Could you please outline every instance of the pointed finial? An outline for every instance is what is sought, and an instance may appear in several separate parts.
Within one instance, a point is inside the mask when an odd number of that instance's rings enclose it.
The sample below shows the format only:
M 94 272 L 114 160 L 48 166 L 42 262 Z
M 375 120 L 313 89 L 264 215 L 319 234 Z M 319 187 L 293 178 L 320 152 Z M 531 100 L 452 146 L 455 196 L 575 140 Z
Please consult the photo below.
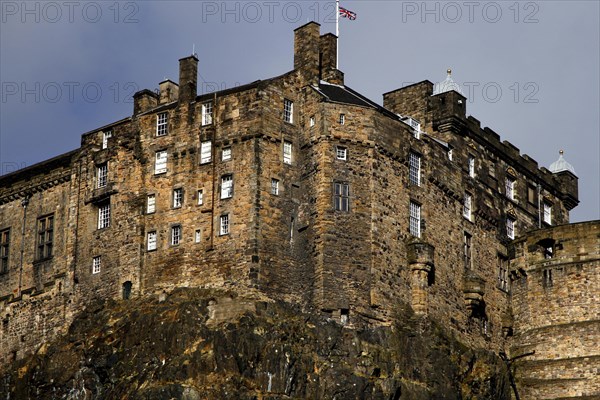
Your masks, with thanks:
M 452 71 L 449 67 L 447 70 L 447 74 L 450 76 L 452 72 Z
M 564 150 L 561 149 L 559 152 L 560 156 L 563 156 L 564 154 Z

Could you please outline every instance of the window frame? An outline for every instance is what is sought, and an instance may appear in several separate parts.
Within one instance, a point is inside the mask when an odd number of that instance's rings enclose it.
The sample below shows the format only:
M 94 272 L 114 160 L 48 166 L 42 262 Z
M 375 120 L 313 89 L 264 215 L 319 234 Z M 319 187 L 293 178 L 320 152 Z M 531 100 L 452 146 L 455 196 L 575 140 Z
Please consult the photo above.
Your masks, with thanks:
M 149 251 L 156 251 L 157 249 L 158 237 L 156 229 L 151 231 L 148 231 L 146 235 L 146 250 Z M 151 241 L 151 237 L 153 237 L 153 241 Z M 150 246 L 152 245 L 153 247 Z
M 471 155 L 468 156 L 467 165 L 468 173 L 469 177 L 474 178 L 475 178 L 476 175 L 475 170 L 475 157 Z
M 170 245 L 173 246 L 179 246 L 181 243 L 183 239 L 183 235 L 182 226 L 181 224 L 175 224 L 170 227 Z
M 465 231 L 463 234 L 463 259 L 465 270 L 471 270 L 472 268 L 472 235 Z
M 161 112 L 156 114 L 156 137 L 160 137 L 165 136 L 168 134 L 168 112 Z
M 147 194 L 146 205 L 146 214 L 152 214 L 156 212 L 156 194 L 154 193 L 150 193 L 152 194 Z M 149 200 L 152 199 L 152 201 Z
M 543 209 L 542 212 L 542 218 L 543 222 L 549 225 L 552 225 L 552 207 L 553 207 L 552 203 L 548 202 L 549 201 L 544 200 L 542 204 Z
M 349 189 L 350 185 L 348 182 L 338 181 L 333 181 L 333 207 L 334 211 L 338 211 L 347 213 L 350 212 L 350 193 Z
M 516 239 L 515 238 L 516 230 L 516 219 L 510 216 L 509 215 L 506 219 L 506 233 L 508 238 L 512 240 Z
M 97 228 L 98 230 L 105 229 L 110 227 L 110 223 L 111 211 L 110 202 L 106 202 L 98 205 L 98 221 Z
M 155 156 L 154 175 L 158 175 L 167 173 L 168 159 L 168 151 L 166 150 L 160 150 L 155 152 Z
M 36 261 L 44 260 L 52 258 L 54 253 L 54 214 L 52 213 L 37 218 L 36 227 L 37 238 L 36 243 Z
M 291 141 L 285 140 L 283 142 L 283 163 L 288 165 L 292 165 L 293 159 L 293 144 Z
M 204 126 L 212 125 L 213 123 L 213 101 L 210 101 L 202 103 L 201 110 L 201 125 Z
M 277 196 L 279 195 L 279 179 L 273 178 L 271 178 L 271 194 Z
M 196 229 L 194 233 L 194 243 L 198 243 L 197 244 L 201 243 L 202 237 L 202 229 Z
M 345 125 L 345 113 L 341 113 L 340 112 L 338 121 L 340 125 Z
M 226 162 L 224 161 L 228 161 L 232 159 L 232 150 L 231 146 L 227 146 L 227 147 L 222 148 L 221 153 L 221 161 Z
M 472 196 L 469 192 L 465 192 L 464 196 L 463 205 L 463 217 L 469 221 L 471 222 L 472 220 Z
M 226 174 L 221 177 L 220 198 L 221 200 L 225 199 L 229 199 L 233 197 L 234 183 L 233 178 L 233 174 Z
M 348 148 L 344 146 L 336 146 L 336 150 L 335 148 L 336 154 L 336 159 L 338 160 L 347 161 L 348 155 Z
M 6 228 L 1 230 L 0 231 L 0 274 L 7 273 L 9 271 L 10 261 L 10 246 L 11 232 L 11 228 Z
M 198 189 L 197 192 L 197 205 L 201 206 L 204 205 L 204 190 L 202 189 Z
M 508 258 L 502 254 L 498 253 L 497 258 L 497 287 L 504 292 L 509 293 L 510 291 L 509 266 L 509 262 Z
M 207 164 L 212 162 L 212 141 L 210 140 L 206 140 L 201 142 L 200 155 L 200 164 Z
M 411 151 L 409 154 L 409 184 L 416 186 L 421 186 L 421 155 L 415 152 Z
M 420 238 L 422 233 L 422 217 L 421 219 L 422 211 L 422 205 L 416 201 L 410 200 L 409 207 L 409 231 L 411 235 L 415 237 Z
M 92 260 L 92 274 L 95 275 L 100 273 L 101 271 L 102 261 L 101 256 L 94 256 Z
M 97 189 L 104 188 L 108 185 L 108 162 L 103 162 L 105 163 L 99 164 L 97 165 L 96 170 L 96 187 Z
M 231 222 L 229 216 L 229 214 L 221 214 L 219 218 L 219 236 L 222 236 L 229 235 L 231 231 Z
M 294 103 L 293 101 L 286 98 L 284 98 L 283 113 L 283 118 L 284 122 L 292 124 L 294 123 Z
M 516 178 L 510 175 L 506 175 L 505 186 L 505 195 L 508 199 L 513 201 L 516 200 L 515 194 L 516 190 Z
M 172 207 L 175 209 L 182 208 L 184 200 L 184 192 L 183 188 L 179 187 L 180 188 L 174 188 L 172 192 Z
M 108 138 L 109 140 L 112 136 L 112 130 L 106 130 L 108 131 L 103 131 L 102 136 L 102 148 L 103 150 L 108 148 Z

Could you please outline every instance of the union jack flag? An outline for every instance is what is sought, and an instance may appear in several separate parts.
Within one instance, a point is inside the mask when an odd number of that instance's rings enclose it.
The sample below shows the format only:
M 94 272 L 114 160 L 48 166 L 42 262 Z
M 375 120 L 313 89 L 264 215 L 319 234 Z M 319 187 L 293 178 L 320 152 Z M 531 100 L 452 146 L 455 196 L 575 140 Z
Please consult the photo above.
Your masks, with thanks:
M 344 18 L 348 18 L 350 20 L 355 20 L 357 16 L 356 13 L 342 7 L 339 7 L 339 12 L 340 16 Z

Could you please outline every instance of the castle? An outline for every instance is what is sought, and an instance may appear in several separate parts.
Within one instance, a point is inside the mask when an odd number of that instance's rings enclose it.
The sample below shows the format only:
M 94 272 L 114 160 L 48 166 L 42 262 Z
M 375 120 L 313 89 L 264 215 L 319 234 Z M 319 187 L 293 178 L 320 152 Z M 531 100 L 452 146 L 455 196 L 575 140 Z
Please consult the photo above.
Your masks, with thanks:
M 383 94 L 383 107 L 345 86 L 343 73 L 336 68 L 337 36 L 321 33 L 319 24 L 312 22 L 295 29 L 293 70 L 280 76 L 205 95 L 197 95 L 198 58 L 194 55 L 180 59 L 179 82 L 162 81 L 158 93 L 145 89 L 135 94 L 133 115 L 84 134 L 80 148 L 0 178 L 0 357 L 3 365 L 33 352 L 42 342 L 65 332 L 74 316 L 93 300 L 158 294 L 183 286 L 223 288 L 253 296 L 290 301 L 318 311 L 349 327 L 371 324 L 390 325 L 399 302 L 409 303 L 417 314 L 428 315 L 453 331 L 461 341 L 502 354 L 513 364 L 522 399 L 591 397 L 600 393 L 599 243 L 600 221 L 569 225 L 569 211 L 578 204 L 578 179 L 562 155 L 548 171 L 466 113 L 466 99 L 450 76 L 440 84 L 424 81 Z

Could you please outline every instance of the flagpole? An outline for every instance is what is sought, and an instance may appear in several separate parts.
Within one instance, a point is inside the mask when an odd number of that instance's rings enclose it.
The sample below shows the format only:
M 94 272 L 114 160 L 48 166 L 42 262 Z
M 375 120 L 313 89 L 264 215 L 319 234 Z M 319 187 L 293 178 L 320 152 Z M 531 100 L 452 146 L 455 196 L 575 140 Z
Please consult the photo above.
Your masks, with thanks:
M 336 50 L 336 69 L 339 69 L 339 18 L 339 13 L 340 15 L 339 8 L 339 0 L 336 0 L 336 11 L 335 9 L 336 17 L 336 35 L 337 39 Z

